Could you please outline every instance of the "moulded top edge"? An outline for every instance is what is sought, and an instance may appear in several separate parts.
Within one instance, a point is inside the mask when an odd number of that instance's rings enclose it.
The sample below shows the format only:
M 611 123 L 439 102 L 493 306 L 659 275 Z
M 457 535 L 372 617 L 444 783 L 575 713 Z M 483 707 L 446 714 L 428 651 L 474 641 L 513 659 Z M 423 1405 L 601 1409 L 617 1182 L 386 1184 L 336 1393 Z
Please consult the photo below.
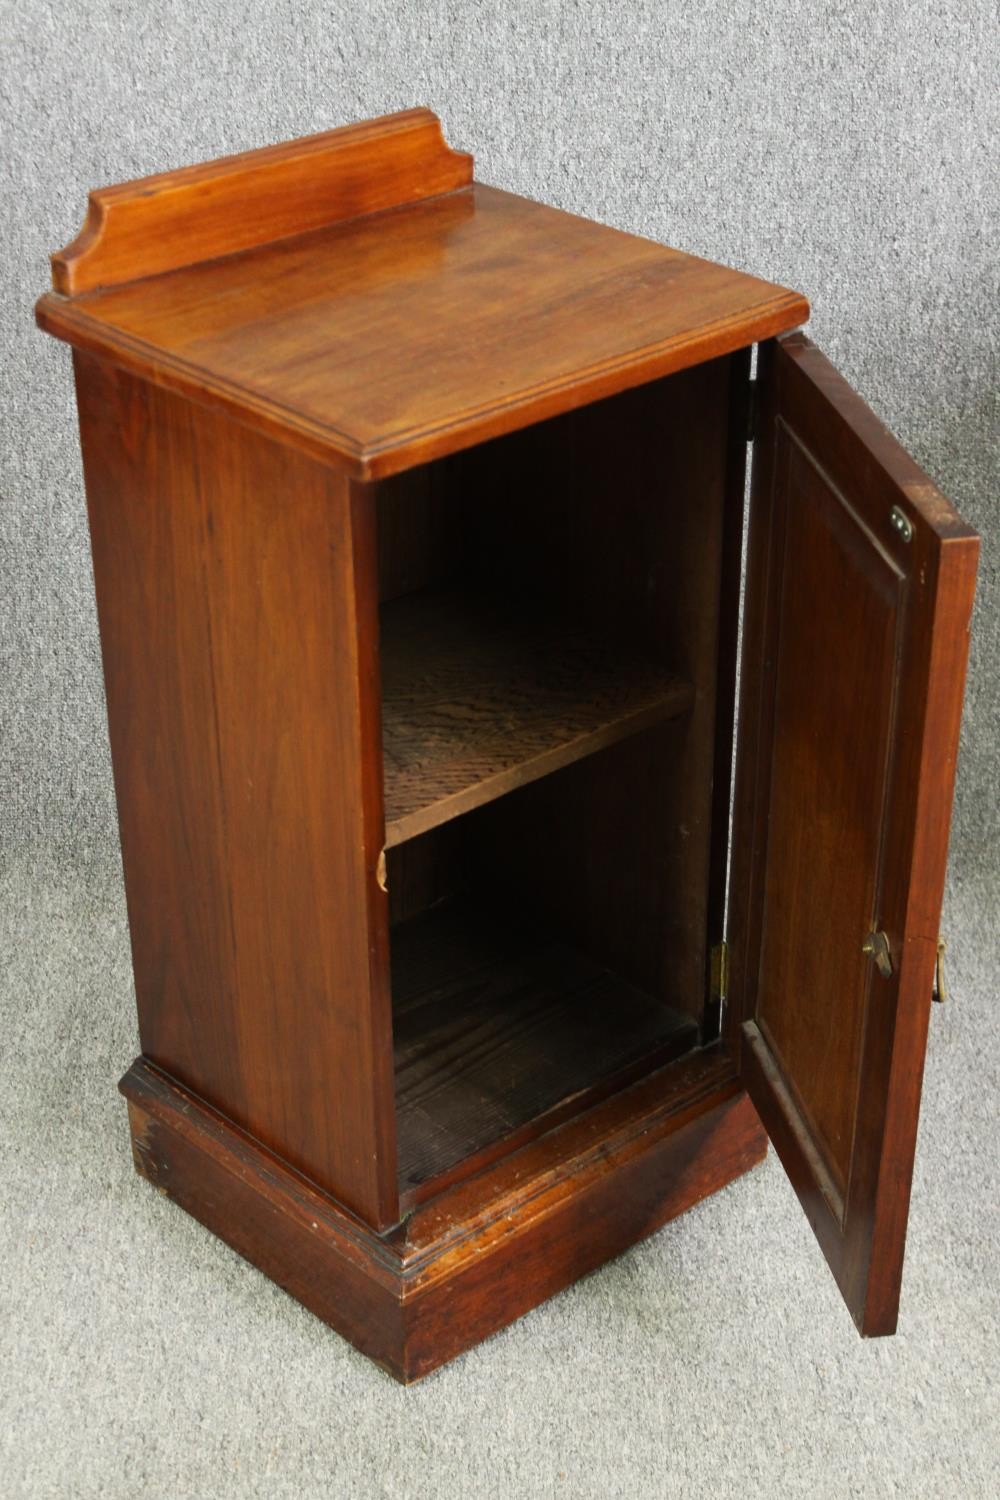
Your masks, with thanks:
M 476 184 L 215 259 L 71 298 L 49 292 L 37 305 L 41 327 L 87 350 L 337 464 L 361 480 L 381 477 L 788 331 L 808 318 L 808 303 L 793 291 L 485 185 Z

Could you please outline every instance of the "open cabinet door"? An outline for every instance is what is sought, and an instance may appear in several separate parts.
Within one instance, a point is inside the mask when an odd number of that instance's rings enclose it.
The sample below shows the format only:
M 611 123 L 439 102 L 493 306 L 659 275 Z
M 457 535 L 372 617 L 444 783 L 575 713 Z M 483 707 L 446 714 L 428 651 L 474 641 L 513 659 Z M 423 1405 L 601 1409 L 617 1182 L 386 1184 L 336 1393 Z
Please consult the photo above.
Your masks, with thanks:
M 761 401 L 753 468 L 730 907 L 730 991 L 744 1083 L 781 1158 L 861 1333 L 877 1336 L 895 1331 L 930 1003 L 934 976 L 978 539 L 820 352 L 799 333 L 761 349 Z

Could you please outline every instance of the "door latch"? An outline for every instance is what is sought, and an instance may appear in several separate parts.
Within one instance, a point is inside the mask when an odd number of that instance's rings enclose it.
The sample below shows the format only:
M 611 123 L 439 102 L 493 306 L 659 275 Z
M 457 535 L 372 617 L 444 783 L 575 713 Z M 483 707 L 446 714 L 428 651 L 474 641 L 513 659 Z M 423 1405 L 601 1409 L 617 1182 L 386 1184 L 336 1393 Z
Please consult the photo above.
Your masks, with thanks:
M 932 1000 L 942 1004 L 949 999 L 949 990 L 946 979 L 945 968 L 945 955 L 947 944 L 944 939 L 939 939 L 937 946 L 934 982 L 932 992 Z
M 872 931 L 867 935 L 862 946 L 862 952 L 874 962 L 881 976 L 887 979 L 891 977 L 893 972 L 893 965 L 887 936 L 884 931 Z

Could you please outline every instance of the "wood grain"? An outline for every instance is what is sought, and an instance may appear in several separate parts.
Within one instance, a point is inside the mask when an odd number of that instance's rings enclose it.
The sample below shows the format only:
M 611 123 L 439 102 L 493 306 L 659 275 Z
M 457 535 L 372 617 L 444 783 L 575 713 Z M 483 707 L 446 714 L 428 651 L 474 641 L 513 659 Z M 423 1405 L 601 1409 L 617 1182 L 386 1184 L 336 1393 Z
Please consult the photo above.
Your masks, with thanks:
M 77 358 L 77 391 L 141 1041 L 144 1053 L 371 1222 L 389 1223 L 397 1216 L 386 897 L 376 882 L 382 820 L 375 662 L 377 606 L 373 500 L 328 468 L 104 363 L 82 355 Z
M 803 322 L 809 306 L 794 292 L 478 183 L 465 189 L 73 299 L 48 293 L 37 306 L 38 321 L 46 330 L 209 405 L 225 407 L 242 421 L 346 468 L 357 478 L 379 478 L 734 350 Z
M 754 475 L 732 898 L 732 1005 L 743 1026 L 743 1078 L 796 1188 L 858 1328 L 866 1335 L 892 1333 L 896 1323 L 944 870 L 978 539 L 818 351 L 800 335 L 768 350 L 763 364 L 762 466 Z M 887 932 L 895 972 L 884 979 L 861 952 L 866 935 L 874 928 Z M 891 524 L 894 505 L 913 528 L 909 542 Z
M 140 1059 L 120 1084 L 128 1101 L 135 1162 L 139 1172 L 402 1382 L 414 1381 L 494 1332 L 754 1166 L 764 1155 L 767 1143 L 753 1109 L 733 1081 L 731 1057 L 718 1047 L 660 1071 L 421 1207 L 393 1232 L 379 1236 L 209 1107 Z
M 480 1166 L 488 1147 L 509 1150 L 513 1141 L 552 1127 L 560 1106 L 578 1111 L 643 1065 L 647 1071 L 693 1047 L 698 1030 L 690 1019 L 647 995 L 559 939 L 533 919 L 489 899 L 481 904 L 469 899 L 433 909 L 393 930 L 391 940 L 399 1184 L 404 1203 L 415 1189 L 475 1156 Z
M 71 244 L 52 257 L 53 287 L 68 296 L 168 272 L 467 186 L 472 178 L 473 159 L 446 146 L 438 118 L 427 109 L 412 109 L 343 128 L 90 192 L 86 226 Z
M 390 602 L 381 610 L 381 663 L 386 846 L 392 846 L 691 707 L 692 688 L 654 661 L 571 623 L 527 598 L 445 591 L 416 593 Z

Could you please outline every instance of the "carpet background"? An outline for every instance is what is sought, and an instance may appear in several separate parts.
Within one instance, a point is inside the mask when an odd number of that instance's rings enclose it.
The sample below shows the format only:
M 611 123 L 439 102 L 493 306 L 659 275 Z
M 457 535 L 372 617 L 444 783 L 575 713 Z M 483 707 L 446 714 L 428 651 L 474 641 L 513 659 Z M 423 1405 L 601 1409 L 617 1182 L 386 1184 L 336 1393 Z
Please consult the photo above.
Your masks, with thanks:
M 997 35 L 995 7 L 981 0 L 780 0 L 682 5 L 675 0 L 536 0 L 530 4 L 181 0 L 156 7 L 117 0 L 0 2 L 3 219 L 0 522 L 0 1488 L 5 1495 L 118 1497 L 635 1495 L 992 1496 L 1000 1492 L 998 1393 L 998 1032 L 996 1020 L 1000 558 L 997 547 Z M 427 1382 L 405 1393 L 132 1174 L 117 1079 L 138 1049 L 68 351 L 33 329 L 32 302 L 47 283 L 47 254 L 76 234 L 89 188 L 418 103 L 437 109 L 452 145 L 474 150 L 480 178 L 802 289 L 813 302 L 812 334 L 984 537 L 947 901 L 955 1003 L 934 1013 L 900 1329 L 895 1341 L 858 1341 L 775 1161 Z

